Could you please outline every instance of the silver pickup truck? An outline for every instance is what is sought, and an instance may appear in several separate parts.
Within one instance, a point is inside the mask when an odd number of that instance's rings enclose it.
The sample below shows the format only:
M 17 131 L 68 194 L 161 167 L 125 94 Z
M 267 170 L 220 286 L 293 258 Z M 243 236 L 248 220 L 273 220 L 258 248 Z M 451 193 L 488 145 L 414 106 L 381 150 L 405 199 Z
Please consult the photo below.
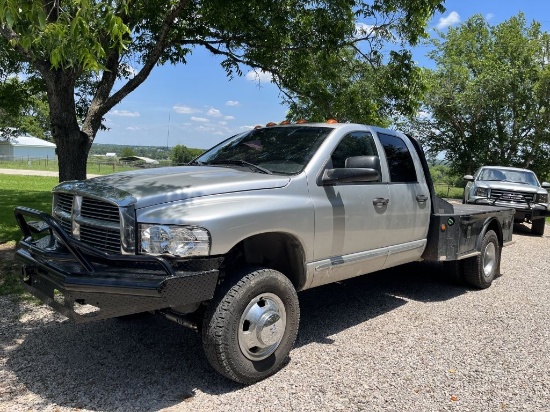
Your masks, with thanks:
M 531 223 L 531 233 L 538 236 L 543 236 L 545 229 L 545 218 L 550 216 L 547 189 L 550 188 L 550 183 L 546 182 L 540 183 L 535 173 L 527 169 L 498 166 L 483 166 L 473 175 L 465 175 L 464 179 L 467 183 L 464 190 L 463 203 L 482 204 L 492 204 L 515 209 L 514 221 L 518 223 L 527 222 Z
M 234 136 L 204 153 L 187 166 L 143 170 L 63 183 L 53 189 L 52 215 L 20 206 L 14 212 L 23 235 L 15 255 L 23 264 L 21 279 L 27 290 L 71 319 L 83 322 L 146 312 L 157 313 L 200 332 L 207 359 L 218 372 L 235 381 L 248 384 L 264 379 L 282 368 L 297 337 L 300 315 L 298 291 L 417 261 L 442 262 L 472 287 L 487 288 L 500 273 L 501 248 L 512 239 L 513 209 L 483 205 L 453 205 L 435 196 L 424 153 L 416 140 L 396 131 L 358 124 L 313 123 L 262 127 Z

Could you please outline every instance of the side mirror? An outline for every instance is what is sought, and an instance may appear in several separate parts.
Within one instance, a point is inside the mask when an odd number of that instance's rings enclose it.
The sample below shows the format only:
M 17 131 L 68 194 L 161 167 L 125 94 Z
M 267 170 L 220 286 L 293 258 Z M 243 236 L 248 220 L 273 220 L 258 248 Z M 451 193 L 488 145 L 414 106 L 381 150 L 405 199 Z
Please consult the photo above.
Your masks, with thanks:
M 542 188 L 549 189 L 550 187 L 550 183 L 546 182 L 544 182 L 541 184 Z
M 380 174 L 380 160 L 378 156 L 355 156 L 346 158 L 345 163 L 345 168 L 361 168 L 372 169 L 377 170 Z
M 368 182 L 375 182 L 379 180 L 380 176 L 379 172 L 375 169 L 357 168 L 339 168 L 337 169 L 326 169 L 323 174 L 322 179 L 322 183 L 327 185 L 337 183 L 345 183 Z
M 324 171 L 322 178 L 322 183 L 325 184 L 344 183 L 375 182 L 379 180 L 381 175 L 380 168 L 380 161 L 378 156 L 353 156 L 345 159 L 345 168 L 328 169 Z
M 465 175 L 464 174 L 463 179 L 467 181 L 472 182 L 474 181 L 474 177 L 471 175 Z

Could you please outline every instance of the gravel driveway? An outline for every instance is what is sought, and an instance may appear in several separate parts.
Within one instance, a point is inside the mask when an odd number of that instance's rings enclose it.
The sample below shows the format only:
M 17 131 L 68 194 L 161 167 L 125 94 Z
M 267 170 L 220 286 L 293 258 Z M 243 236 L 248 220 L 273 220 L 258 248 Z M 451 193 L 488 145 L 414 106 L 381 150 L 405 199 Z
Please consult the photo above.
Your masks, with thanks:
M 253 386 L 245 387 L 227 381 L 212 371 L 206 362 L 198 334 L 155 316 L 125 321 L 115 319 L 82 325 L 72 324 L 46 307 L 19 302 L 9 297 L 0 297 L 0 411 L 319 411 L 550 411 L 550 272 L 550 237 L 532 237 L 519 227 L 514 236 L 515 243 L 504 250 L 501 276 L 488 290 L 478 291 L 451 284 L 435 267 L 412 265 L 300 293 L 302 316 L 299 337 L 289 364 L 278 374 Z

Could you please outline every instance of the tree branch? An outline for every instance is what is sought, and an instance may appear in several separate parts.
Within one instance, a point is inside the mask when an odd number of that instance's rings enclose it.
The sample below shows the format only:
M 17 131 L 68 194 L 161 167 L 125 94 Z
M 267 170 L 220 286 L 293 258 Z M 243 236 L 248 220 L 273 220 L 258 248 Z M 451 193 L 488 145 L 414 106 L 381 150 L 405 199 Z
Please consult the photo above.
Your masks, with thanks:
M 171 10 L 164 20 L 159 33 L 156 45 L 149 54 L 144 65 L 139 72 L 114 94 L 103 102 L 98 112 L 99 115 L 103 116 L 129 94 L 145 81 L 157 63 L 166 46 L 168 36 L 175 20 L 190 3 L 191 0 L 180 0 Z

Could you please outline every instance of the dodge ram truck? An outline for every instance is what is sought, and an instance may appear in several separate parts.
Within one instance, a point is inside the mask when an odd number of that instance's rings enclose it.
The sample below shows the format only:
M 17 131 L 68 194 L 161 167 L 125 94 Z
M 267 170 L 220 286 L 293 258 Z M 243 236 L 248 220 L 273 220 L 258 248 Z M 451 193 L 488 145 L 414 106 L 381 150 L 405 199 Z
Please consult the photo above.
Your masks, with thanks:
M 141 170 L 61 183 L 53 189 L 52 214 L 20 206 L 13 212 L 23 234 L 15 256 L 22 263 L 21 280 L 28 291 L 77 323 L 147 312 L 158 314 L 201 333 L 206 358 L 216 371 L 237 382 L 250 384 L 270 376 L 283 367 L 297 337 L 300 315 L 297 292 L 416 261 L 442 262 L 474 288 L 487 288 L 500 273 L 501 248 L 512 240 L 513 209 L 488 205 L 453 205 L 436 196 L 422 148 L 415 139 L 397 131 L 364 125 L 329 122 L 261 127 L 230 137 L 185 166 Z

